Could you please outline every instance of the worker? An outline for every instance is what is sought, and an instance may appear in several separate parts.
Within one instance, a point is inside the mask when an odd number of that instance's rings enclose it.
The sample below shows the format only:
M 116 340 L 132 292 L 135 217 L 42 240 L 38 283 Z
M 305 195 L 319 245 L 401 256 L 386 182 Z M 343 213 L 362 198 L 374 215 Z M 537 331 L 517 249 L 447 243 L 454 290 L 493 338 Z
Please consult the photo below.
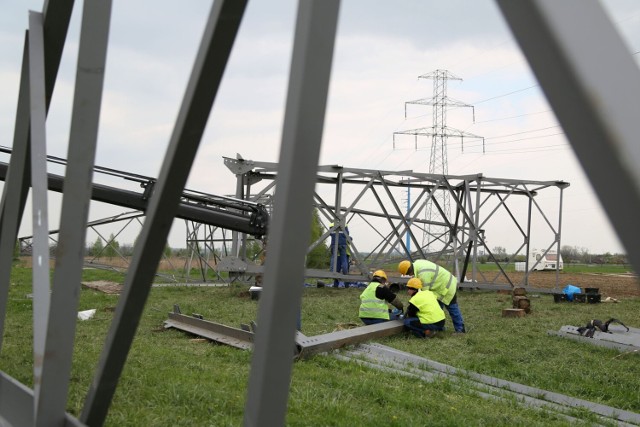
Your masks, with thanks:
M 406 283 L 407 291 L 410 297 L 404 321 L 404 326 L 416 336 L 423 338 L 431 338 L 437 333 L 435 332 L 444 330 L 445 320 L 445 314 L 440 305 L 435 294 L 428 290 L 424 290 L 420 279 L 413 277 Z
M 367 287 L 360 296 L 361 302 L 359 310 L 359 318 L 367 325 L 385 322 L 391 320 L 396 320 L 402 312 L 404 306 L 401 300 L 391 291 L 389 287 L 386 273 L 382 270 L 378 270 L 373 273 L 371 281 Z M 390 314 L 387 302 L 395 307 L 394 313 Z
M 464 320 L 457 302 L 457 280 L 454 275 L 444 268 L 428 260 L 417 260 L 412 263 L 408 260 L 403 260 L 398 265 L 398 271 L 403 275 L 408 275 L 416 277 L 421 281 L 423 290 L 429 290 L 434 293 L 441 304 L 446 309 L 450 316 L 456 333 L 465 333 Z
M 345 225 L 344 231 L 340 230 L 337 233 L 333 222 L 330 225 L 331 230 L 330 237 L 330 252 L 331 256 L 330 261 L 330 271 L 348 275 L 347 254 L 347 236 L 349 233 L 348 225 Z M 344 288 L 345 286 L 344 282 L 337 279 L 334 279 L 334 287 Z M 337 256 L 336 253 L 336 248 L 337 250 Z

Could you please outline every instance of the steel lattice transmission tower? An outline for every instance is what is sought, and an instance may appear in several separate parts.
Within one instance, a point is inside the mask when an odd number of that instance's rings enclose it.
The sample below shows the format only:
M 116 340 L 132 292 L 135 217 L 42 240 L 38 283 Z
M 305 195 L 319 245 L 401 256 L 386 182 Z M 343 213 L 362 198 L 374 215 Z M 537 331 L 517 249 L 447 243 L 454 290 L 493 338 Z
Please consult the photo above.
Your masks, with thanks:
M 446 70 L 437 70 L 420 76 L 419 79 L 433 79 L 433 97 L 405 102 L 405 119 L 407 115 L 407 105 L 412 104 L 432 106 L 432 126 L 394 132 L 393 137 L 394 150 L 396 135 L 414 135 L 414 147 L 418 151 L 418 136 L 431 137 L 430 157 L 428 170 L 430 174 L 448 175 L 447 143 L 449 137 L 457 137 L 461 139 L 462 150 L 464 150 L 464 138 L 475 139 L 483 139 L 483 153 L 484 151 L 484 138 L 476 135 L 453 128 L 447 126 L 447 112 L 448 108 L 470 107 L 474 109 L 472 105 L 449 98 L 447 94 L 447 85 L 449 80 L 463 80 Z M 433 224 L 434 222 L 443 223 L 434 219 L 439 216 L 434 210 L 434 203 L 438 203 L 446 218 L 451 218 L 450 198 L 449 191 L 436 191 L 426 207 L 426 218 L 430 223 L 425 231 L 423 239 L 423 244 L 427 249 L 437 242 L 444 244 L 448 241 L 448 228 Z

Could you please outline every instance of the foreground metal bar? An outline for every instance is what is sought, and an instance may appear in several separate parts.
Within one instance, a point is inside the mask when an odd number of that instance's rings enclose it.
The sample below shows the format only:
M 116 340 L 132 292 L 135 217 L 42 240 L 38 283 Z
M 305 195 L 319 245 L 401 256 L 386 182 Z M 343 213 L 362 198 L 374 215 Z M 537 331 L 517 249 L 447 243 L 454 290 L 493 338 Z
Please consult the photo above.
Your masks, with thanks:
M 19 426 L 30 426 L 34 425 L 34 402 L 33 391 L 18 381 L 3 372 L 0 372 L 0 425 Z M 81 422 L 69 414 L 65 414 L 63 422 L 58 425 L 65 427 L 78 426 L 85 426 Z
M 273 219 L 269 232 L 269 249 L 265 266 L 265 291 L 261 297 L 258 315 L 259 328 L 255 343 L 243 422 L 247 426 L 284 426 L 288 398 L 292 361 L 289 352 L 295 338 L 296 318 L 300 309 L 306 250 L 310 240 L 310 226 L 312 215 L 313 193 L 321 143 L 339 7 L 339 0 L 308 0 L 299 2 L 279 164 Z
M 221 0 L 213 3 L 193 69 L 154 192 L 150 201 L 146 220 L 135 247 L 130 270 L 126 277 L 124 286 L 102 354 L 81 415 L 81 420 L 89 425 L 101 426 L 104 422 L 148 296 L 175 214 L 198 147 L 200 142 L 244 13 L 247 2 L 243 0 Z
M 0 206 L 0 350 L 2 346 L 6 305 L 13 250 L 19 226 L 21 222 L 29 187 L 29 165 L 27 161 L 29 157 L 29 109 L 28 48 L 27 37 L 25 37 L 22 68 L 21 74 L 13 142 L 14 152 L 11 161 L 12 169 L 8 172 Z M 59 66 L 73 7 L 74 0 L 47 0 L 43 9 L 44 13 L 45 79 L 45 103 L 48 110 Z
M 90 203 L 92 171 L 94 164 L 103 87 L 111 10 L 111 0 L 96 2 L 86 1 L 83 9 L 68 153 L 69 163 L 66 171 L 61 213 L 60 241 L 65 243 L 58 246 L 44 352 L 46 356 L 43 363 L 41 388 L 35 420 L 35 425 L 49 425 L 62 422 L 65 415 L 72 361 L 80 286 L 85 248 L 86 227 Z
M 599 2 L 574 0 L 557 1 L 553 0 L 498 0 L 497 2 L 529 62 L 570 142 L 616 231 L 636 271 L 640 271 L 640 241 L 635 233 L 628 232 L 637 226 L 637 214 L 640 210 L 640 148 L 636 137 L 640 132 L 640 124 L 634 113 L 640 110 L 640 71 L 622 39 L 605 13 Z M 615 69 L 615 78 L 611 78 L 611 69 Z M 617 191 L 610 191 L 613 183 Z
M 45 342 L 51 290 L 50 281 L 48 209 L 46 166 L 46 122 L 45 77 L 42 14 L 30 11 L 29 18 L 30 118 L 31 146 L 32 217 L 32 228 L 34 233 L 33 244 L 33 266 L 32 270 L 33 308 L 33 349 L 34 361 L 33 366 L 35 407 L 37 408 L 40 397 L 40 390 L 42 369 L 45 358 Z
M 22 217 L 26 195 L 29 189 L 30 173 L 28 159 L 30 155 L 29 144 L 29 79 L 28 75 L 29 71 L 28 46 L 27 38 L 25 38 L 16 120 L 13 139 L 14 153 L 10 162 L 0 204 L 0 351 L 2 347 L 4 332 L 4 326 L 13 258 L 14 247 Z

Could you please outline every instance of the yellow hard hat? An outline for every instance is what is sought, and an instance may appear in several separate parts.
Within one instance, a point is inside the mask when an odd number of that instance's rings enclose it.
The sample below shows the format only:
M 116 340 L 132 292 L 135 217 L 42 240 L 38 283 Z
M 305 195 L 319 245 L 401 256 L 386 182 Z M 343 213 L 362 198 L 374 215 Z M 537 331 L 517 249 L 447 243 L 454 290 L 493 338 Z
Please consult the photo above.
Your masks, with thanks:
M 422 283 L 420 279 L 414 277 L 409 280 L 406 285 L 408 287 L 406 288 L 411 288 L 417 290 L 421 290 L 422 288 Z
M 387 276 L 385 272 L 382 270 L 378 270 L 373 273 L 373 277 L 378 277 L 384 279 L 385 281 L 387 280 Z
M 402 260 L 398 265 L 398 272 L 403 275 L 406 275 L 408 271 L 411 266 L 411 262 L 408 260 Z

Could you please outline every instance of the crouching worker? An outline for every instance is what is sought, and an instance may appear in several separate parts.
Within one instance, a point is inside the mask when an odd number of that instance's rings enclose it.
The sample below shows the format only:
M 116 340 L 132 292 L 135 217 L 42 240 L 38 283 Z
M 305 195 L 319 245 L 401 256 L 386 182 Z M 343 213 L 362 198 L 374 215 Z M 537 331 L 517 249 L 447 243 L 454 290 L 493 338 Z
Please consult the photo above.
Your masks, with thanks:
M 359 310 L 359 316 L 364 324 L 368 325 L 385 322 L 391 320 L 396 320 L 403 309 L 403 304 L 400 300 L 390 289 L 388 285 L 386 272 L 377 269 L 374 273 L 371 281 L 367 287 L 360 296 L 361 302 Z M 397 310 L 397 314 L 390 314 L 387 303 L 392 304 Z
M 422 283 L 420 279 L 416 278 L 412 278 L 406 283 L 407 291 L 410 297 L 404 321 L 405 327 L 417 337 L 426 338 L 431 338 L 437 333 L 435 332 L 444 330 L 445 320 L 445 314 L 440 305 L 435 294 L 428 290 L 422 290 Z

